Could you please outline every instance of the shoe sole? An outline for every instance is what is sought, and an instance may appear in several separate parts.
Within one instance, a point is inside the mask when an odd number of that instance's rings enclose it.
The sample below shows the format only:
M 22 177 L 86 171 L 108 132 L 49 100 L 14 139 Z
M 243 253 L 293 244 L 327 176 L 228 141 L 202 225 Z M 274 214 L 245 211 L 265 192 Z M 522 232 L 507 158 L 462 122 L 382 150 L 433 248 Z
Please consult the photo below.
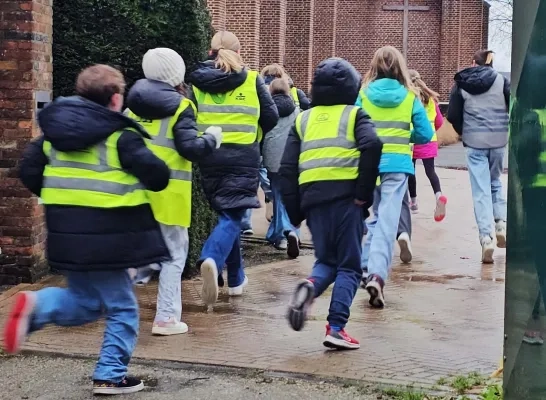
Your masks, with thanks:
M 441 196 L 436 202 L 436 207 L 434 215 L 434 218 L 436 222 L 440 222 L 445 218 L 446 212 L 446 208 L 447 200 L 448 199 L 443 196 Z
M 242 235 L 246 236 L 250 236 L 254 235 L 254 234 L 253 230 L 246 230 L 242 232 Z
M 289 234 L 288 236 L 287 234 L 287 256 L 293 259 L 299 257 L 300 251 L 299 244 L 299 240 L 297 236 Z
M 228 296 L 233 297 L 240 297 L 242 296 L 244 292 L 244 288 L 247 286 L 248 282 L 248 279 L 245 275 L 245 279 L 241 285 L 240 291 L 234 292 L 233 291 L 234 288 L 228 288 Z
M 152 335 L 161 336 L 167 336 L 183 334 L 187 333 L 189 329 L 186 327 L 183 329 L 173 330 L 175 329 L 169 328 L 157 327 L 153 327 L 152 330 Z
M 403 263 L 410 263 L 412 260 L 412 252 L 410 251 L 409 244 L 406 240 L 398 240 L 398 243 L 400 247 L 400 258 Z
M 489 248 L 491 249 L 487 249 L 483 252 L 482 259 L 482 263 L 484 263 L 489 264 L 494 263 L 493 255 L 494 251 L 494 248 Z
M 330 335 L 327 335 L 323 343 L 324 346 L 328 348 L 340 350 L 353 350 L 358 349 L 360 348 L 360 344 L 348 343 L 347 341 L 340 339 L 334 337 Z
M 506 235 L 505 233 L 503 234 L 496 234 L 497 246 L 499 248 L 506 248 Z
M 140 384 L 133 387 L 121 388 L 93 388 L 93 394 L 104 395 L 110 395 L 129 394 L 139 392 L 143 390 L 145 388 L 144 383 L 141 382 Z
M 289 306 L 288 317 L 289 323 L 293 330 L 300 331 L 303 327 L 307 318 L 307 312 L 314 298 L 314 286 L 310 282 L 306 281 L 307 282 L 301 282 L 296 288 L 291 301 L 291 305 Z M 307 290 L 305 297 L 301 301 L 300 290 Z
M 201 275 L 203 280 L 202 293 L 201 293 L 203 302 L 207 305 L 211 305 L 215 304 L 218 298 L 218 275 L 216 265 L 212 264 L 206 260 L 201 264 Z
M 381 293 L 381 289 L 379 283 L 375 282 L 371 282 L 366 285 L 366 289 L 368 292 L 370 296 L 369 304 L 374 308 L 378 308 L 379 309 L 384 308 L 385 304 L 385 301 L 383 296 Z
M 5 327 L 4 334 L 4 348 L 7 354 L 14 354 L 18 353 L 28 334 L 29 323 L 30 317 L 35 307 L 35 296 L 28 293 L 21 293 L 16 299 L 8 320 Z

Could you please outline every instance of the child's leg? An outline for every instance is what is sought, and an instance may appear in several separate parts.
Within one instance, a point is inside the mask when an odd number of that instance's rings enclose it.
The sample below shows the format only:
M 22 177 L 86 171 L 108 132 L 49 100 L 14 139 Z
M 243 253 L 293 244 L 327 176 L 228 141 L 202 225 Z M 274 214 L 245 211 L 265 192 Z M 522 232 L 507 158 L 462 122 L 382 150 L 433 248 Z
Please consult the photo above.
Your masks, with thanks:
M 284 207 L 282 206 L 281 195 L 279 189 L 275 183 L 275 179 L 271 179 L 271 194 L 273 202 L 273 210 L 271 222 L 268 230 L 266 234 L 266 240 L 275 246 L 279 246 L 279 243 L 285 238 L 284 234 L 283 217 L 283 213 Z
M 417 205 L 415 201 L 417 197 L 416 176 L 415 170 L 416 164 L 416 159 L 413 159 L 414 173 L 414 175 L 410 175 L 408 178 L 408 182 L 409 194 L 412 201 L 412 206 L 414 202 L 416 207 Z
M 245 235 L 252 235 L 254 234 L 252 224 L 252 209 L 248 209 L 244 211 L 243 217 L 241 223 L 241 232 Z
M 410 207 L 410 203 L 407 195 L 404 195 L 403 199 L 397 235 L 397 238 L 400 249 L 400 258 L 403 263 L 410 263 L 412 260 L 412 249 L 411 244 L 412 224 Z
M 436 206 L 434 216 L 435 220 L 438 222 L 442 221 L 445 217 L 446 211 L 447 198 L 442 194 L 441 189 L 440 181 L 438 176 L 435 170 L 434 162 L 434 158 L 422 159 L 425 170 L 425 172 L 429 180 L 436 198 Z
M 240 236 L 238 236 L 235 241 L 229 255 L 226 260 L 227 274 L 229 296 L 240 296 L 243 292 L 243 288 L 248 281 L 244 271 L 244 266 L 241 251 L 241 247 Z
M 361 265 L 363 272 L 363 284 L 365 287 L 368 271 L 368 265 L 370 248 L 371 244 L 374 234 L 375 227 L 377 222 L 377 217 L 379 204 L 381 200 L 381 194 L 380 185 L 374 190 L 373 211 L 373 215 L 365 222 L 367 229 L 366 240 L 362 248 L 361 261 Z

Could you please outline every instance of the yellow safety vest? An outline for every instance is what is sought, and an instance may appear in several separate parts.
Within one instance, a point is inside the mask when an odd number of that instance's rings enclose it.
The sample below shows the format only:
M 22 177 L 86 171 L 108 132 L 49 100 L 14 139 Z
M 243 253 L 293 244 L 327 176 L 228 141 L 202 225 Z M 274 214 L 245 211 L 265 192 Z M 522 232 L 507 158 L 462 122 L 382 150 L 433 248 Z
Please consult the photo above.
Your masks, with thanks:
M 435 125 L 435 121 L 437 113 L 436 110 L 436 106 L 434 100 L 430 99 L 428 103 L 425 107 L 428 119 L 431 124 L 432 129 L 434 133 L 432 137 L 431 142 L 437 142 L 437 137 Z
M 223 134 L 223 144 L 231 144 L 250 145 L 258 140 L 258 123 L 260 115 L 260 104 L 258 94 L 256 88 L 256 81 L 259 73 L 253 71 L 248 71 L 247 78 L 243 84 L 230 92 L 218 94 L 212 94 L 204 92 L 193 85 L 193 89 L 197 103 L 198 112 L 197 115 L 197 123 L 199 132 L 202 133 L 210 126 L 218 126 L 222 128 Z
M 192 163 L 179 155 L 174 144 L 173 128 L 182 112 L 190 105 L 195 111 L 195 107 L 191 101 L 184 98 L 173 116 L 158 120 L 147 120 L 139 117 L 130 110 L 126 110 L 126 115 L 141 124 L 151 136 L 153 140 L 147 140 L 147 145 L 154 154 L 165 162 L 171 171 L 169 183 L 165 190 L 158 192 L 149 192 L 150 203 L 156 220 L 162 224 L 174 226 L 189 227 L 191 220 L 192 190 Z
M 538 115 L 541 128 L 542 149 L 539 157 L 540 167 L 540 172 L 535 176 L 534 181 L 532 185 L 534 187 L 546 187 L 546 110 L 542 109 L 537 109 L 533 111 Z
M 43 150 L 49 161 L 44 170 L 44 177 L 40 197 L 45 205 L 61 205 L 106 208 L 131 207 L 149 203 L 144 187 L 135 176 L 129 174 L 122 169 L 117 150 L 117 142 L 122 132 L 115 132 L 102 142 L 81 151 L 62 152 L 53 148 L 50 142 L 44 141 Z
M 318 106 L 299 114 L 296 120 L 296 129 L 301 141 L 301 146 L 299 160 L 299 185 L 319 181 L 342 180 L 350 180 L 357 179 L 360 153 L 355 142 L 354 130 L 358 107 L 341 105 L 333 106 Z
M 298 95 L 297 89 L 295 86 L 291 88 L 290 92 L 293 99 L 294 103 L 298 108 L 300 107 L 300 103 Z

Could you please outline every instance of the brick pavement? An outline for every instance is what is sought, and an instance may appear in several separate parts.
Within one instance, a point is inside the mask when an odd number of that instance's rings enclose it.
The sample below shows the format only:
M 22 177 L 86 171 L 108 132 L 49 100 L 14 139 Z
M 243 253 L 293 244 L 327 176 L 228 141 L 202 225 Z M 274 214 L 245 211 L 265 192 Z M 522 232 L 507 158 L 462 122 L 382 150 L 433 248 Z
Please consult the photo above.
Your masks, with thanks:
M 368 307 L 366 294 L 360 290 L 354 303 L 348 330 L 362 342 L 362 349 L 344 353 L 328 351 L 321 345 L 329 300 L 327 294 L 318 300 L 308 324 L 302 332 L 291 332 L 285 320 L 285 308 L 295 282 L 309 271 L 313 261 L 312 257 L 249 268 L 247 272 L 250 282 L 244 298 L 230 299 L 223 293 L 213 313 L 207 313 L 200 299 L 200 281 L 183 282 L 184 319 L 191 328 L 187 335 L 164 338 L 150 336 L 155 303 L 156 286 L 137 289 L 142 314 L 141 333 L 135 356 L 140 358 L 179 361 L 261 369 L 372 381 L 378 383 L 413 384 L 432 387 L 439 378 L 462 372 L 478 371 L 488 373 L 495 369 L 502 353 L 505 252 L 498 249 L 493 266 L 484 266 L 479 262 L 480 252 L 466 171 L 439 169 L 445 194 L 449 196 L 448 215 L 443 223 L 435 223 L 432 218 L 433 197 L 422 168 L 417 168 L 421 210 L 414 218 L 414 262 L 409 266 L 399 265 L 396 257 L 392 278 L 386 290 L 387 309 L 374 311 Z M 25 349 L 74 354 L 96 354 L 102 338 L 102 321 L 82 327 L 69 329 L 50 327 L 32 336 Z M 15 292 L 22 289 L 34 289 L 59 283 L 60 277 L 52 277 L 35 285 L 21 285 L 0 295 L 0 317 L 4 318 Z

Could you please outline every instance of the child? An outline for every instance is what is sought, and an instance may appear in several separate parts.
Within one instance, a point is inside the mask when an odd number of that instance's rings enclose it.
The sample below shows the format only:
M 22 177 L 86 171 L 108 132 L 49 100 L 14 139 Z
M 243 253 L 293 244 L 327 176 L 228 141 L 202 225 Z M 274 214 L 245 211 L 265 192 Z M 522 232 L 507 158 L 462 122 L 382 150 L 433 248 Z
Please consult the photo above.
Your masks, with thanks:
M 151 205 L 156 219 L 160 224 L 164 239 L 173 259 L 161 264 L 157 302 L 157 310 L 152 329 L 153 335 L 169 335 L 182 334 L 188 331 L 187 325 L 181 321 L 182 306 L 181 299 L 181 279 L 187 257 L 189 246 L 188 230 L 191 220 L 192 186 L 192 162 L 196 162 L 210 155 L 215 149 L 220 147 L 222 138 L 221 129 L 216 127 L 209 127 L 203 135 L 199 137 L 195 120 L 196 116 L 194 104 L 184 96 L 185 91 L 183 87 L 185 72 L 185 63 L 181 56 L 172 49 L 164 48 L 150 49 L 144 56 L 142 63 L 145 79 L 137 81 L 128 93 L 126 115 L 140 123 L 153 138 L 148 144 L 150 149 L 169 166 L 172 172 L 168 188 L 159 193 L 149 193 Z
M 148 201 L 147 190 L 157 192 L 167 187 L 170 172 L 166 164 L 147 148 L 143 139 L 149 136 L 137 123 L 121 114 L 125 81 L 120 72 L 106 65 L 96 65 L 82 70 L 77 79 L 76 90 L 77 96 L 57 99 L 39 114 L 38 119 L 43 135 L 28 146 L 21 161 L 20 176 L 23 184 L 43 201 L 48 232 L 47 243 L 48 262 L 51 267 L 64 272 L 68 288 L 49 287 L 35 292 L 22 292 L 18 296 L 4 329 L 4 346 L 7 353 L 17 353 L 29 334 L 51 324 L 62 326 L 80 326 L 106 316 L 104 340 L 93 378 L 93 393 L 98 394 L 123 394 L 141 391 L 144 386 L 140 380 L 127 376 L 127 366 L 136 344 L 139 327 L 138 306 L 128 269 L 168 260 L 169 253 Z
M 289 307 L 288 318 L 293 330 L 301 330 L 313 299 L 321 295 L 330 285 L 334 284 L 326 329 L 326 335 L 323 343 L 326 347 L 338 349 L 357 349 L 361 344 L 345 332 L 351 306 L 362 275 L 360 264 L 361 245 L 363 234 L 363 221 L 368 215 L 377 178 L 382 145 L 367 114 L 360 108 L 353 106 L 358 94 L 361 78 L 353 66 L 344 59 L 330 58 L 320 63 L 315 71 L 311 91 L 315 107 L 300 114 L 288 137 L 279 172 L 281 180 L 281 189 L 287 212 L 293 225 L 298 227 L 305 219 L 312 235 L 317 259 L 309 278 L 302 281 L 297 285 Z
M 447 197 L 442 194 L 440 184 L 439 178 L 435 171 L 434 161 L 438 154 L 438 143 L 436 133 L 434 133 L 431 141 L 426 144 L 415 144 L 413 151 L 413 162 L 414 166 L 417 159 L 421 159 L 436 198 L 436 206 L 434 214 L 435 221 L 440 222 L 445 218 L 446 211 Z M 416 70 L 409 70 L 410 77 L 414 86 L 419 90 L 421 100 L 426 110 L 428 119 L 434 131 L 435 132 L 443 125 L 443 117 L 439 108 L 438 103 L 439 95 L 428 87 Z M 410 208 L 413 212 L 418 212 L 416 180 L 416 175 L 410 175 L 408 179 L 408 183 L 411 201 Z
M 270 64 L 262 69 L 261 74 L 263 78 L 266 85 L 269 85 L 274 79 L 281 78 L 286 78 L 289 84 L 290 94 L 297 108 L 302 110 L 306 110 L 310 108 L 310 101 L 302 90 L 294 86 L 292 79 L 288 75 L 283 67 L 279 64 Z
M 372 60 L 370 68 L 364 80 L 363 86 L 356 104 L 369 113 L 376 127 L 378 135 L 384 144 L 379 169 L 381 179 L 380 196 L 374 197 L 374 215 L 368 222 L 368 233 L 362 257 L 362 265 L 368 268 L 369 276 L 365 287 L 370 295 L 370 303 L 373 307 L 382 308 L 385 304 L 383 290 L 390 269 L 403 200 L 407 193 L 407 177 L 414 174 L 410 143 L 425 144 L 431 140 L 433 132 L 425 110 L 411 81 L 404 57 L 398 50 L 390 45 L 377 50 Z M 412 123 L 414 130 L 410 131 Z
M 276 78 L 271 83 L 269 88 L 275 103 L 279 112 L 280 119 L 276 127 L 265 136 L 262 150 L 264 165 L 267 170 L 270 179 L 274 206 L 273 217 L 266 235 L 266 239 L 276 247 L 281 250 L 286 250 L 289 257 L 294 258 L 299 257 L 299 232 L 291 224 L 283 204 L 280 194 L 278 172 L 281 160 L 289 132 L 295 121 L 300 111 L 295 105 L 290 93 L 290 88 L 286 78 Z

